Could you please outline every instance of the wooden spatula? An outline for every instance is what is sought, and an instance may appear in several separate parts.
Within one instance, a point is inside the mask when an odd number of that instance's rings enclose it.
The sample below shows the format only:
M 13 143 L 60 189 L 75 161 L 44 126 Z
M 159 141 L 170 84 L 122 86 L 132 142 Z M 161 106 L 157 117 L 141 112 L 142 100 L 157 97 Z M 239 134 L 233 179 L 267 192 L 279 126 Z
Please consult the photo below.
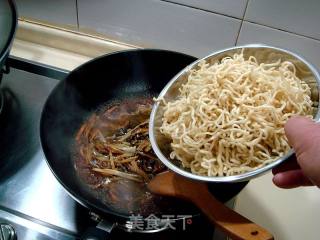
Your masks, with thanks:
M 153 193 L 163 195 L 181 198 L 192 202 L 207 216 L 209 220 L 234 240 L 271 240 L 275 238 L 265 229 L 259 226 L 227 207 L 216 199 L 213 196 L 209 191 L 206 183 L 198 181 L 194 181 L 181 176 L 170 171 L 168 171 L 157 175 L 148 185 L 148 187 Z

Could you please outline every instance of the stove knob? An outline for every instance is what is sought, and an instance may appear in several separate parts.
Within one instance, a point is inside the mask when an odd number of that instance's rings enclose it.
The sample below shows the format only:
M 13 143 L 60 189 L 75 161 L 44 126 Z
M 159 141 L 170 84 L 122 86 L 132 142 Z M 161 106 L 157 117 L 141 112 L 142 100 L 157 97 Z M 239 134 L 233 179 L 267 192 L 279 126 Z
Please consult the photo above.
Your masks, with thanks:
M 14 229 L 10 224 L 6 224 L 2 223 L 1 225 L 0 223 L 0 240 L 15 240 L 17 239 L 15 230 Z

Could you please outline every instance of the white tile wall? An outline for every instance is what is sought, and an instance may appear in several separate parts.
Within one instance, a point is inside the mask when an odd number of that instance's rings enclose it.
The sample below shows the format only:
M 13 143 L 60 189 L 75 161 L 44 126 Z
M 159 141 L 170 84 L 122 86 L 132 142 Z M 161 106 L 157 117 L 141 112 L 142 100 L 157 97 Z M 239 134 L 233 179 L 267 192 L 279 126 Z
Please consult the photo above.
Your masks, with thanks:
M 184 52 L 198 57 L 203 56 L 213 51 L 234 45 L 240 26 L 240 20 L 219 15 L 171 3 L 155 0 L 110 0 L 106 1 L 102 0 L 78 0 L 78 5 L 79 23 L 80 29 L 87 28 L 92 28 L 99 32 L 103 33 L 112 38 L 118 40 L 144 46 L 168 49 Z
M 18 14 L 21 18 L 21 16 L 35 19 L 39 20 L 43 20 L 47 21 L 51 23 L 57 23 L 59 24 L 77 26 L 77 15 L 76 0 L 53 0 L 55 1 L 49 0 L 16 0 L 17 10 L 18 10 Z
M 313 64 L 320 70 L 320 41 L 315 40 L 308 38 L 289 33 L 255 24 L 246 22 L 244 22 L 241 29 L 237 45 L 253 43 L 263 43 L 280 47 L 285 48 L 292 51 L 297 53 L 304 57 Z
M 320 0 L 253 0 L 249 0 L 249 1 L 245 17 L 246 20 L 280 29 L 286 30 L 292 32 L 315 38 L 320 39 Z
M 246 5 L 248 0 L 165 0 L 163 1 L 173 2 L 190 6 L 222 14 L 239 18 L 242 18 L 244 14 Z

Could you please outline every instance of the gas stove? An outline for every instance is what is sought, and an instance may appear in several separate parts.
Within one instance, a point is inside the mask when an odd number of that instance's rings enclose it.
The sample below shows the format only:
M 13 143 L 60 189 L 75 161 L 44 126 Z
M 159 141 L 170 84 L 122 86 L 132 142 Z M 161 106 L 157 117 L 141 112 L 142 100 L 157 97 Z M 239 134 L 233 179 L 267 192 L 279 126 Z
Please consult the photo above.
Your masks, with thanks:
M 25 240 L 36 239 L 40 240 L 57 239 L 79 239 L 88 227 L 96 225 L 97 216 L 71 198 L 55 178 L 47 165 L 41 148 L 39 136 L 39 126 L 41 111 L 47 97 L 56 84 L 67 75 L 67 71 L 16 58 L 9 57 L 10 73 L 3 76 L 1 87 L 1 92 L 3 96 L 3 107 L 0 113 L 0 208 L 0 240 L 7 240 L 12 239 Z M 167 230 L 160 233 L 129 233 L 119 228 L 115 228 L 110 235 L 111 239 L 121 239 L 125 237 L 132 239 L 174 239 L 181 237 L 188 239 L 199 237 L 201 231 L 201 239 L 226 239 L 218 234 L 205 219 L 201 219 L 186 231 L 179 232 Z M 111 223 L 114 219 L 104 219 Z

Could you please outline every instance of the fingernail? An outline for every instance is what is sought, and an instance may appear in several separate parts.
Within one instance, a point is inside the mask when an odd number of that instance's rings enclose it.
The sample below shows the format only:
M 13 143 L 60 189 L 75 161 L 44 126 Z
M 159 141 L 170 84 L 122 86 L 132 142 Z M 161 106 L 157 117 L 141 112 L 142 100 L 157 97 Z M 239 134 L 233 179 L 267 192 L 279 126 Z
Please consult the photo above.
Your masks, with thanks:
M 278 173 L 274 175 L 272 179 L 273 183 L 278 186 L 280 181 L 281 181 L 281 177 L 282 179 L 281 173 Z

